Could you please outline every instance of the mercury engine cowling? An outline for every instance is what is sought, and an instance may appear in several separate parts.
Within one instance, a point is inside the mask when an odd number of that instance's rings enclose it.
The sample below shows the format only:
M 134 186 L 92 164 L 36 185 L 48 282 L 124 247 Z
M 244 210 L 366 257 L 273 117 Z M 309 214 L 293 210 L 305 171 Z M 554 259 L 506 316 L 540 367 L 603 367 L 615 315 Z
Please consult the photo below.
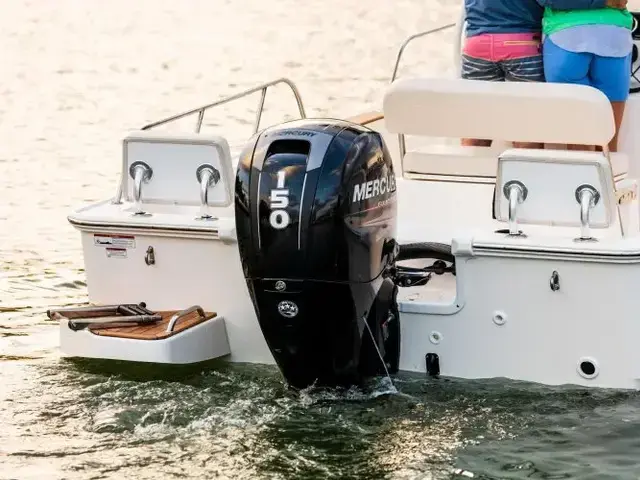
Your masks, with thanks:
M 269 128 L 253 137 L 240 157 L 235 185 L 235 210 L 238 241 L 244 273 L 260 326 L 269 347 L 286 381 L 295 389 L 311 386 L 347 386 L 358 383 L 367 377 L 398 370 L 400 347 L 399 315 L 396 300 L 397 288 L 390 276 L 398 250 L 396 244 L 396 187 L 392 161 L 380 134 L 365 127 L 338 120 L 299 120 Z

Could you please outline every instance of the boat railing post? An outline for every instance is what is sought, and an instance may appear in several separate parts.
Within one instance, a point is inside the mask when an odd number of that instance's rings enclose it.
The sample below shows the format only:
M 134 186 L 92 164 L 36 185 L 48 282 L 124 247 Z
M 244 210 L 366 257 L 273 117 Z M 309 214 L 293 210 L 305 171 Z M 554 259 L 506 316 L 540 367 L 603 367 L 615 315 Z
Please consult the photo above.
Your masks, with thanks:
M 196 133 L 200 133 L 204 117 L 205 110 L 204 109 L 200 109 L 198 112 L 198 117 L 196 127 Z
M 122 204 L 123 188 L 123 182 L 124 178 L 121 172 L 117 188 L 116 193 L 111 203 L 115 205 L 119 205 Z
M 400 153 L 401 169 L 404 175 L 404 157 L 406 153 L 406 147 L 405 138 L 404 134 L 399 134 L 398 137 L 399 149 Z
M 254 134 L 258 132 L 261 118 L 264 109 L 264 105 L 267 91 L 267 87 L 264 87 L 261 91 L 261 95 L 256 114 L 256 118 L 253 132 Z
M 609 147 L 609 145 L 602 145 L 601 147 L 604 155 L 607 158 L 612 175 L 613 175 L 613 169 L 611 155 L 611 151 Z M 620 230 L 621 236 L 624 236 L 624 232 L 622 214 L 620 210 L 621 209 L 616 209 L 617 211 L 617 216 L 620 227 Z
M 456 77 L 459 78 L 461 77 L 462 64 L 461 63 L 462 45 L 466 30 L 466 12 L 464 6 L 460 10 L 459 19 L 455 26 L 457 26 L 453 44 L 453 55 Z

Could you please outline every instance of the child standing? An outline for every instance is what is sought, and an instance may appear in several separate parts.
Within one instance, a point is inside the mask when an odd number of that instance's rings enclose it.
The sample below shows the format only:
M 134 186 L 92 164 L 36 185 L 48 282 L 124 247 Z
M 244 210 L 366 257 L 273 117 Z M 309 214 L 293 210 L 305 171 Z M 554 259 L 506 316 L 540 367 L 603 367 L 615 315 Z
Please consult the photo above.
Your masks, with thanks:
M 465 0 L 466 37 L 462 54 L 462 78 L 473 80 L 496 81 L 518 81 L 545 82 L 545 74 L 541 45 L 542 18 L 546 8 L 547 13 L 558 12 L 550 8 L 579 11 L 601 11 L 607 5 L 613 6 L 623 3 L 626 7 L 626 0 Z M 490 146 L 492 140 L 463 139 L 461 144 L 471 146 Z M 526 148 L 542 148 L 543 144 L 515 143 L 515 146 Z
M 589 85 L 602 91 L 611 103 L 615 121 L 616 132 L 609 145 L 609 151 L 617 152 L 618 134 L 623 118 L 626 101 L 629 94 L 633 43 L 632 36 L 633 17 L 626 9 L 626 1 L 622 8 L 606 8 L 580 11 L 576 10 L 556 10 L 552 8 L 545 8 L 543 23 L 543 30 L 545 37 L 543 50 L 545 75 L 548 82 Z M 568 148 L 594 150 L 594 146 L 578 146 Z

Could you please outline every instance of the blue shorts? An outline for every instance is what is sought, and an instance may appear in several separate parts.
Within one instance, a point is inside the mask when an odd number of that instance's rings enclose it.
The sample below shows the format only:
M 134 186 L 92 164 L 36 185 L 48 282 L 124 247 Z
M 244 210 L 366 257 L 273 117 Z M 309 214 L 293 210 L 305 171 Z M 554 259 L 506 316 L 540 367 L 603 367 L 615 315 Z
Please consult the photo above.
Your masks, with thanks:
M 589 53 L 574 53 L 561 48 L 555 44 L 547 36 L 543 44 L 543 59 L 546 82 L 557 83 L 580 84 L 591 86 L 603 92 L 611 102 L 623 102 L 627 100 L 629 93 L 631 74 L 631 55 L 624 57 L 604 57 Z

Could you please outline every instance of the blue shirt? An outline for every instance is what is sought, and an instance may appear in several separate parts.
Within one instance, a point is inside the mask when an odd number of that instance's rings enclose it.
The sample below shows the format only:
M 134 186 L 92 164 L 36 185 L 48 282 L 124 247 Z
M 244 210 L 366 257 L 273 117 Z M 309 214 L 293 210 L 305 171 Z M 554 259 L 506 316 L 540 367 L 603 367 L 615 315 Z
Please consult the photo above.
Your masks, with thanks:
M 607 0 L 465 0 L 465 19 L 467 24 L 466 33 L 468 37 L 488 33 L 533 33 L 540 32 L 544 7 L 548 7 L 556 9 L 581 9 L 604 8 Z
M 631 31 L 625 28 L 613 25 L 582 25 L 558 31 L 549 36 L 550 40 L 559 47 L 571 52 L 580 53 L 591 53 L 599 56 L 608 57 L 626 57 L 632 52 L 633 42 Z

